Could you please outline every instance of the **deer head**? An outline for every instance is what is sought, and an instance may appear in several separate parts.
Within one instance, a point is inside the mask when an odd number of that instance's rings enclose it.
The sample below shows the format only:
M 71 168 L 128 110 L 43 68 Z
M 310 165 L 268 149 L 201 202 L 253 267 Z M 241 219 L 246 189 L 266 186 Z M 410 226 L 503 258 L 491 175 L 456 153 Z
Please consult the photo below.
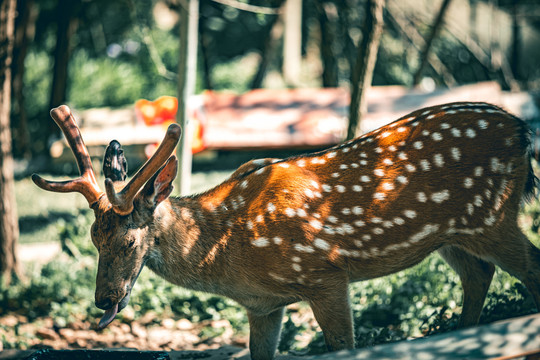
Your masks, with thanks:
M 78 192 L 84 195 L 95 214 L 95 221 L 91 228 L 91 238 L 99 253 L 99 258 L 95 298 L 97 307 L 106 311 L 99 324 L 100 329 L 107 326 L 114 318 L 118 311 L 122 310 L 128 303 L 131 290 L 147 260 L 156 241 L 153 236 L 152 217 L 157 205 L 168 198 L 173 188 L 172 182 L 176 176 L 177 168 L 177 157 L 171 155 L 181 136 L 181 127 L 175 124 L 170 125 L 162 142 L 154 154 L 133 177 L 129 182 L 125 183 L 127 171 L 127 163 L 118 142 L 112 141 L 106 151 L 104 160 L 105 192 L 100 189 L 94 172 L 89 154 L 75 120 L 69 108 L 64 105 L 51 110 L 51 116 L 63 132 L 74 154 L 81 174 L 78 179 L 60 182 L 48 181 L 35 174 L 31 179 L 42 189 L 55 192 Z

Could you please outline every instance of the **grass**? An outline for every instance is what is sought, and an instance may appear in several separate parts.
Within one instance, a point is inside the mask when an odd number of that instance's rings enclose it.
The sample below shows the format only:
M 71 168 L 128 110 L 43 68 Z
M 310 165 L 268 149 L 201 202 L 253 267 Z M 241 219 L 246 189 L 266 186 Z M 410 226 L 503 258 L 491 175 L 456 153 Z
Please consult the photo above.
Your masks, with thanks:
M 90 241 L 88 231 L 94 217 L 83 197 L 78 194 L 56 194 L 39 190 L 28 178 L 16 182 L 16 193 L 20 218 L 22 244 L 43 241 L 61 241 L 77 248 L 78 256 L 51 262 L 42 267 L 34 266 L 26 267 L 29 283 L 18 283 L 8 288 L 0 288 L 0 316 L 10 313 L 22 314 L 31 322 L 50 315 L 60 327 L 81 318 L 94 320 L 102 314 L 93 304 L 96 268 L 96 251 Z M 416 267 L 385 277 L 353 284 L 350 290 L 358 347 L 367 346 L 447 331 L 456 325 L 460 309 L 462 293 L 458 277 L 437 254 L 429 257 Z M 235 331 L 241 334 L 247 334 L 247 318 L 242 308 L 232 301 L 221 297 L 189 291 L 170 284 L 145 269 L 136 285 L 128 308 L 118 316 L 121 322 L 126 313 L 136 319 L 151 311 L 162 317 L 185 318 L 194 322 L 225 319 L 230 321 Z M 481 323 L 533 313 L 534 305 L 525 288 L 515 279 L 503 271 L 497 270 L 482 314 Z M 290 307 L 285 316 L 280 351 L 324 352 L 324 342 L 306 304 L 300 303 Z M 520 221 L 532 242 L 539 244 L 536 219 L 540 213 L 540 204 L 535 202 L 524 207 Z M 229 170 L 193 174 L 193 192 L 199 192 L 220 182 L 229 175 Z M 4 342 L 3 347 L 25 348 L 24 334 L 19 334 L 15 342 Z M 212 336 L 212 330 L 208 329 L 208 336 Z

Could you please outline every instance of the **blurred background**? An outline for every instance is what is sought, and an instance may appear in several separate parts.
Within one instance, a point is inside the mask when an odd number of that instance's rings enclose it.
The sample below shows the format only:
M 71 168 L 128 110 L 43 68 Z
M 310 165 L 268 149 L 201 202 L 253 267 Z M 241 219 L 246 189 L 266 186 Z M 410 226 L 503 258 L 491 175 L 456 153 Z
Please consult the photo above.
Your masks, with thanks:
M 77 175 L 75 163 L 48 111 L 64 102 L 73 109 L 98 170 L 105 146 L 115 137 L 125 146 L 131 172 L 146 160 L 162 137 L 167 124 L 187 116 L 193 165 L 190 191 L 199 192 L 219 183 L 244 161 L 263 156 L 281 157 L 324 148 L 382 125 L 423 106 L 454 101 L 487 101 L 500 105 L 529 122 L 534 130 L 540 120 L 540 2 L 529 0 L 199 0 L 193 13 L 193 0 L 117 0 L 2 0 L 0 10 L 1 109 L 0 246 L 0 349 L 131 347 L 142 349 L 203 349 L 229 344 L 247 346 L 247 320 L 244 312 L 231 300 L 176 288 L 145 270 L 134 289 L 130 305 L 106 331 L 97 334 L 93 329 L 101 313 L 93 304 L 96 252 L 87 235 L 93 216 L 82 196 L 67 194 L 61 196 L 38 190 L 27 177 L 33 172 L 47 173 L 53 178 Z M 461 290 L 457 276 L 436 254 L 414 269 L 351 287 L 358 347 L 446 331 L 455 327 L 461 304 Z M 534 312 L 534 306 L 524 287 L 509 275 L 497 271 L 482 318 L 483 323 Z M 307 305 L 297 304 L 287 310 L 280 350 L 316 353 L 324 348 L 321 335 Z M 538 246 L 538 202 L 525 206 L 519 221 Z M 189 27 L 186 21 L 189 9 L 196 20 Z M 194 81 L 184 87 L 186 76 Z M 195 44 L 188 55 L 187 43 Z

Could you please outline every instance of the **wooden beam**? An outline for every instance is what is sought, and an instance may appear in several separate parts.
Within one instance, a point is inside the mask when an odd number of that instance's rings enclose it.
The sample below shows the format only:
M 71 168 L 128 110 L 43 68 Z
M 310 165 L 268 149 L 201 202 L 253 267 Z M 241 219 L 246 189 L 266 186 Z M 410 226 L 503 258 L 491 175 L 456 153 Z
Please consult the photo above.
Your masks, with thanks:
M 178 103 L 177 122 L 181 125 L 183 132 L 177 151 L 177 155 L 180 162 L 180 172 L 176 181 L 179 191 L 181 195 L 186 195 L 190 193 L 191 181 L 192 159 L 191 143 L 192 141 L 192 127 L 189 120 L 188 109 L 188 101 L 195 91 L 195 87 L 197 64 L 197 52 L 199 5 L 199 0 L 190 0 L 186 2 L 180 2 L 179 10 L 180 14 L 180 53 L 178 77 Z

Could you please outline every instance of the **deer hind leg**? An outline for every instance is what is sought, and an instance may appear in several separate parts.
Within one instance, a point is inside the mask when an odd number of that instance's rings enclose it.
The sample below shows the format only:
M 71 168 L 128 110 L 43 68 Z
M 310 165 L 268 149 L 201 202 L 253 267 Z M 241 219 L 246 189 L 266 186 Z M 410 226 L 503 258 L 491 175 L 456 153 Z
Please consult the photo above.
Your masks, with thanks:
M 249 347 L 252 360 L 260 360 L 273 359 L 276 351 L 280 336 L 282 321 L 284 313 L 284 306 L 268 314 L 260 314 L 247 310 L 250 329 Z
M 329 351 L 334 351 L 354 348 L 354 334 L 351 310 L 349 301 L 348 286 L 346 283 L 344 289 L 322 293 L 315 298 L 310 299 L 309 302 L 314 314 L 315 318 L 322 330 L 326 345 Z
M 494 265 L 479 258 L 455 246 L 447 246 L 439 250 L 439 253 L 456 272 L 460 277 L 463 290 L 463 305 L 458 327 L 460 328 L 477 325 L 495 269 Z
M 489 256 L 488 260 L 493 262 L 511 275 L 516 277 L 524 284 L 531 294 L 536 305 L 538 311 L 540 311 L 540 249 L 533 245 L 516 225 L 505 232 L 501 232 L 500 240 L 493 252 Z

